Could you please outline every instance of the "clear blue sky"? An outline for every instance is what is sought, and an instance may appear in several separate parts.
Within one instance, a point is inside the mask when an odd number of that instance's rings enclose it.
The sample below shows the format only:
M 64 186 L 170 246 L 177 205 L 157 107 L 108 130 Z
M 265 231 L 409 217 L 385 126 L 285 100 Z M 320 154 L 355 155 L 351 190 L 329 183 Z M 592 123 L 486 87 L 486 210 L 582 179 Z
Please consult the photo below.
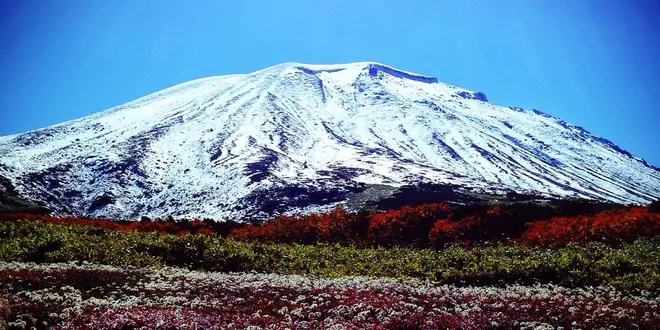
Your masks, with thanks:
M 652 0 L 447 1 L 377 1 L 373 0 L 325 1 L 302 0 L 298 1 L 173 1 L 163 0 L 145 1 L 7 0 L 0 3 L 0 110 L 0 135 L 12 134 L 53 124 L 105 109 L 172 85 L 203 76 L 249 72 L 282 62 L 335 63 L 358 61 L 378 61 L 398 68 L 433 76 L 444 82 L 484 92 L 493 103 L 539 109 L 585 128 L 660 166 L 660 110 L 656 98 L 660 98 L 660 23 L 657 19 L 660 2 Z

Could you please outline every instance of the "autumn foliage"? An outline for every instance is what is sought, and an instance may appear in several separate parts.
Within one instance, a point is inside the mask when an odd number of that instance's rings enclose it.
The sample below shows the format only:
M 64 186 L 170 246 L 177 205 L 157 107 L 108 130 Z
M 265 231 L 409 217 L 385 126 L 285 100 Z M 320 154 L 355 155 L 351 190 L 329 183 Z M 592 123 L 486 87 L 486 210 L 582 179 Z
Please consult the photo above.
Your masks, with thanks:
M 436 221 L 429 234 L 429 243 L 436 248 L 441 248 L 447 244 L 458 241 L 478 242 L 483 241 L 497 241 L 518 238 L 525 232 L 527 223 L 531 221 L 549 217 L 549 208 L 530 204 L 512 204 L 510 205 L 497 205 L 485 207 L 468 207 L 464 210 L 455 211 L 450 218 L 442 218 Z
M 544 221 L 537 221 L 530 224 L 528 229 L 522 237 L 522 243 L 528 245 L 565 245 L 572 242 L 579 242 L 600 241 L 610 243 L 630 242 L 642 237 L 648 237 L 660 234 L 660 213 L 651 212 L 650 207 L 631 207 L 606 211 L 594 215 L 569 217 L 559 217 Z
M 649 207 L 611 207 L 601 210 L 582 203 L 569 203 L 556 206 L 539 205 L 528 203 L 512 204 L 457 206 L 439 203 L 379 212 L 348 213 L 341 207 L 326 213 L 316 213 L 305 216 L 278 216 L 274 220 L 255 225 L 248 225 L 236 228 L 230 232 L 230 237 L 240 240 L 274 243 L 298 243 L 302 244 L 335 243 L 363 246 L 398 246 L 442 248 L 451 243 L 460 242 L 469 244 L 482 242 L 517 241 L 527 245 L 563 245 L 573 242 L 601 241 L 606 243 L 629 242 L 641 237 L 660 235 L 660 213 L 651 213 Z
M 403 245 L 417 247 L 423 247 L 428 246 L 429 232 L 437 220 L 449 216 L 451 209 L 447 204 L 438 203 L 436 204 L 428 204 L 415 207 L 404 207 L 398 210 L 391 210 L 381 213 L 373 213 L 369 218 L 369 227 L 368 236 L 371 242 L 377 245 L 382 246 Z
M 273 243 L 292 243 L 311 244 L 319 242 L 348 244 L 357 245 L 364 241 L 369 224 L 369 220 L 366 212 L 350 213 L 340 206 L 328 212 L 322 213 L 314 213 L 304 216 L 280 215 L 271 220 L 260 224 L 240 226 L 232 230 L 229 237 L 239 240 Z
M 102 219 L 98 219 L 75 217 L 59 217 L 44 215 L 17 213 L 12 213 L 8 214 L 0 214 L 0 221 L 40 221 L 55 224 L 67 224 L 85 226 L 90 226 L 112 230 L 124 230 L 144 232 L 156 232 L 180 235 L 191 233 L 192 234 L 203 234 L 212 235 L 216 232 L 209 221 L 194 220 L 192 221 L 184 221 L 164 220 L 154 221 L 147 218 L 142 218 L 141 221 L 121 221 Z
M 660 215 L 657 211 L 657 205 L 628 207 L 611 205 L 604 207 L 582 202 L 565 202 L 553 205 L 529 203 L 518 203 L 487 205 L 468 205 L 460 206 L 441 203 L 426 204 L 381 212 L 349 212 L 340 206 L 330 211 L 301 215 L 280 215 L 271 220 L 255 224 L 246 224 L 232 221 L 218 222 L 207 220 L 152 220 L 144 218 L 140 221 L 120 221 L 27 214 L 0 214 L 0 221 L 33 220 L 56 224 L 69 224 L 100 227 L 106 229 L 157 232 L 180 235 L 193 234 L 219 235 L 241 241 L 253 241 L 266 243 L 305 244 L 338 244 L 362 247 L 377 246 L 404 246 L 420 248 L 431 247 L 439 249 L 456 242 L 475 244 L 483 242 L 519 242 L 525 245 L 565 245 L 572 242 L 599 241 L 612 244 L 632 241 L 638 238 L 660 235 Z

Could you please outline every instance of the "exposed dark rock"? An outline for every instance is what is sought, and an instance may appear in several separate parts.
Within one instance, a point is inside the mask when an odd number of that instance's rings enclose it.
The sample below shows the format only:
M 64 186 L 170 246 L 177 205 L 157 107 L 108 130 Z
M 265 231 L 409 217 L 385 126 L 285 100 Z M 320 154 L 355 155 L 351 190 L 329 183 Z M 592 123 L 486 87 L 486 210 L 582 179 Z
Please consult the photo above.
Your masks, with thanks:
M 254 219 L 267 219 L 274 215 L 285 212 L 293 208 L 328 205 L 345 200 L 347 196 L 362 190 L 360 187 L 325 187 L 303 186 L 290 186 L 263 190 L 258 190 L 243 198 L 239 204 L 244 205 L 250 205 L 255 207 L 253 212 L 247 216 Z
M 113 204 L 116 200 L 114 195 L 110 192 L 107 192 L 100 196 L 99 196 L 93 200 L 87 211 L 90 213 L 92 213 L 107 206 L 108 205 Z
M 272 168 L 277 163 L 278 157 L 277 153 L 273 150 L 264 148 L 264 155 L 257 162 L 248 163 L 245 171 L 245 175 L 248 176 L 253 183 L 257 183 L 267 178 L 270 174 Z
M 23 213 L 46 214 L 50 214 L 51 212 L 48 208 L 38 203 L 33 202 L 29 199 L 24 197 L 19 194 L 10 180 L 0 175 L 0 213 Z
M 369 75 L 373 77 L 378 75 L 379 72 L 383 72 L 390 75 L 401 78 L 422 82 L 427 83 L 436 83 L 438 82 L 437 78 L 425 76 L 404 72 L 393 68 L 378 64 L 370 64 L 368 67 L 368 71 Z
M 461 91 L 456 94 L 459 96 L 466 99 L 471 99 L 478 100 L 484 102 L 488 102 L 488 100 L 485 94 L 481 92 L 473 92 Z

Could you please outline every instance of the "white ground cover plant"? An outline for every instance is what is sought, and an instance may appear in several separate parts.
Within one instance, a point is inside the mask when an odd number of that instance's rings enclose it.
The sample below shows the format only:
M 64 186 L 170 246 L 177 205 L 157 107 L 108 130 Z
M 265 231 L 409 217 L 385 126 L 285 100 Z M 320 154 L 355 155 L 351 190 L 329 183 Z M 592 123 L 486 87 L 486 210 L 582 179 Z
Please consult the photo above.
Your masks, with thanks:
M 126 269 L 90 264 L 39 264 L 15 263 L 0 263 L 0 297 L 11 311 L 6 316 L 9 328 L 98 329 L 376 329 L 660 329 L 660 298 L 647 292 L 635 295 L 627 294 L 605 287 L 569 288 L 553 285 L 486 287 L 441 285 L 425 280 L 352 277 L 332 279 L 293 275 L 200 272 L 174 268 L 152 269 Z

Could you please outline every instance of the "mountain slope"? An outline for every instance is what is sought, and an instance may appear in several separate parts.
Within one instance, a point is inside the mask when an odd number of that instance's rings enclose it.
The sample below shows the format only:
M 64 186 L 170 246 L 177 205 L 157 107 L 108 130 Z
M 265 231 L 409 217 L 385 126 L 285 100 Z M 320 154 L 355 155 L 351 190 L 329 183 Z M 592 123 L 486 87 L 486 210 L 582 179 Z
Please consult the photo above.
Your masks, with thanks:
M 538 111 L 489 104 L 485 95 L 441 83 L 434 78 L 406 72 L 377 63 L 365 62 L 340 65 L 313 65 L 286 63 L 248 74 L 209 77 L 184 83 L 90 116 L 22 134 L 0 138 L 0 175 L 9 178 L 21 194 L 45 203 L 58 213 L 97 216 L 130 217 L 145 215 L 154 217 L 177 216 L 222 218 L 263 215 L 284 211 L 307 211 L 342 203 L 375 187 L 393 187 L 424 182 L 453 185 L 472 191 L 494 193 L 512 191 L 558 197 L 578 197 L 629 203 L 647 202 L 660 197 L 660 171 L 602 138 Z

